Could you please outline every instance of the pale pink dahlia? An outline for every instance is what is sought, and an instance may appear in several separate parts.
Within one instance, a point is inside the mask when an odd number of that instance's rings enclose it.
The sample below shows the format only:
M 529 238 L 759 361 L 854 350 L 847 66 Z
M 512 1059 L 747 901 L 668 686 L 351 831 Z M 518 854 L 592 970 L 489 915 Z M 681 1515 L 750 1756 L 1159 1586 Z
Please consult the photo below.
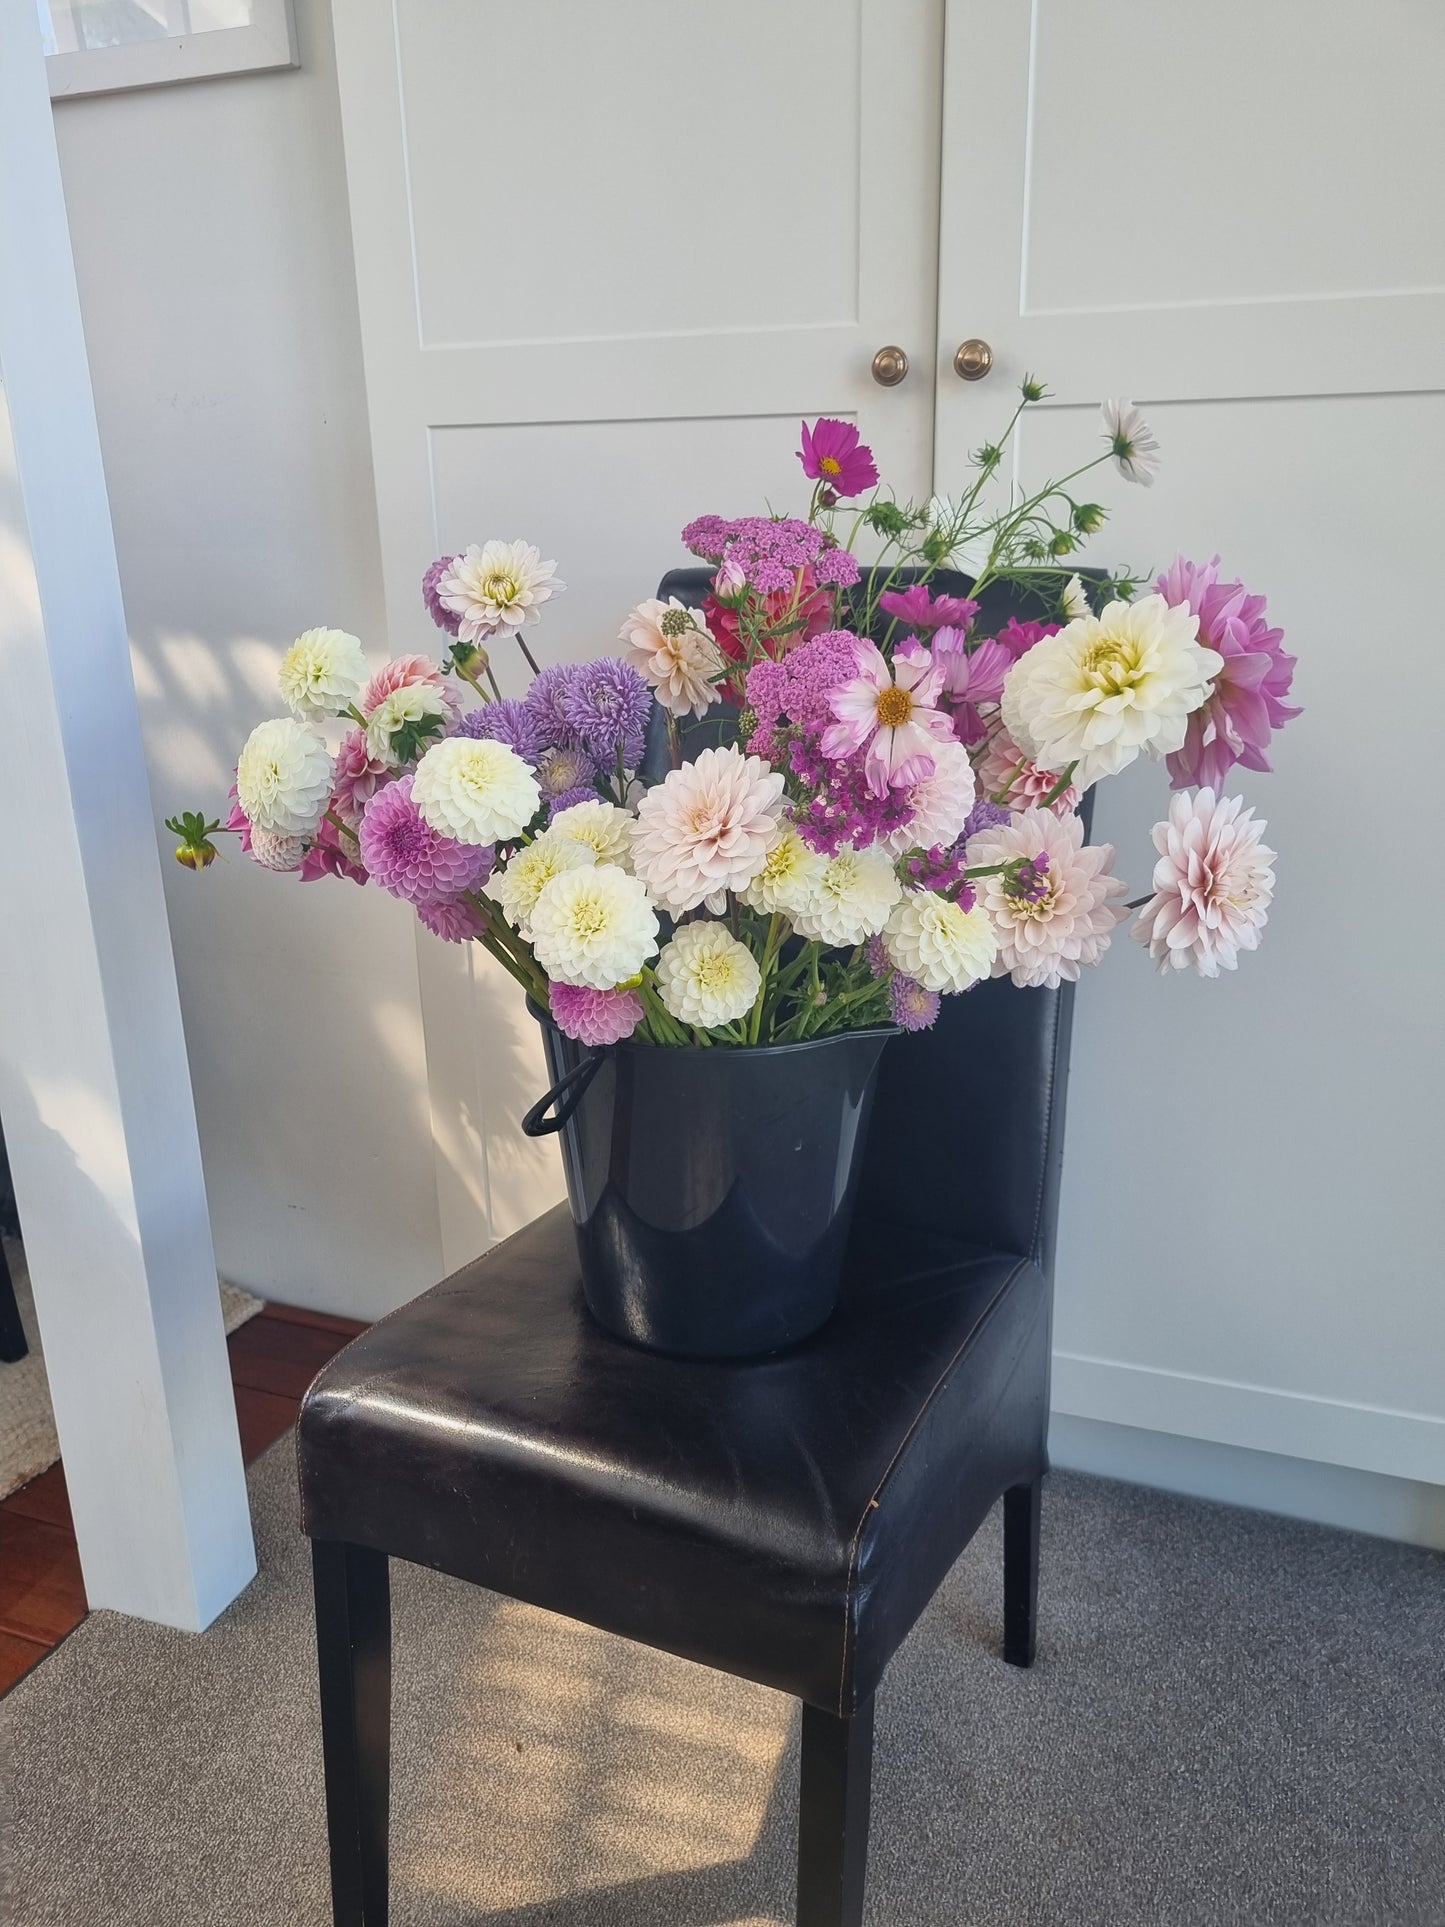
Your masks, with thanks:
M 1199 639 L 1221 655 L 1224 661 L 1207 700 L 1189 718 L 1183 746 L 1166 758 L 1175 790 L 1205 784 L 1218 790 L 1235 762 L 1260 772 L 1272 769 L 1265 752 L 1274 731 L 1303 712 L 1287 702 L 1297 659 L 1282 650 L 1283 630 L 1268 626 L 1265 597 L 1248 594 L 1242 582 L 1219 583 L 1220 558 L 1216 554 L 1207 565 L 1194 565 L 1180 556 L 1154 586 L 1170 604 L 1184 604 L 1199 617 Z
M 695 761 L 673 771 L 641 799 L 633 832 L 633 866 L 657 904 L 676 917 L 704 903 L 720 914 L 729 891 L 742 892 L 761 872 L 778 830 L 784 799 L 784 778 L 759 759 L 732 747 L 703 749 Z
M 444 941 L 461 943 L 479 937 L 485 928 L 484 921 L 472 904 L 463 899 L 417 904 L 418 918 L 430 931 Z
M 365 807 L 378 788 L 392 780 L 396 773 L 391 767 L 370 755 L 364 730 L 357 726 L 344 735 L 336 754 L 334 790 L 331 808 L 336 814 L 354 827 L 358 825 Z
M 463 844 L 436 831 L 424 820 L 412 799 L 413 777 L 409 775 L 377 792 L 362 816 L 359 835 L 361 860 L 372 879 L 388 892 L 416 904 L 447 900 L 481 887 L 490 875 L 496 857 L 492 845 Z
M 401 689 L 419 685 L 431 686 L 440 694 L 449 713 L 454 713 L 458 705 L 454 692 L 447 685 L 444 673 L 439 664 L 424 655 L 410 654 L 390 660 L 370 678 L 358 699 L 357 706 L 361 714 L 368 717 L 389 697 Z
M 631 1035 L 644 1016 L 642 1001 L 636 989 L 624 987 L 601 990 L 555 982 L 550 985 L 549 998 L 551 1013 L 559 1028 L 572 1039 L 594 1047 L 615 1043 Z
M 1171 800 L 1169 819 L 1155 826 L 1152 838 L 1160 856 L 1153 875 L 1154 892 L 1129 934 L 1147 947 L 1163 973 L 1193 967 L 1202 977 L 1217 977 L 1221 969 L 1236 969 L 1239 950 L 1256 950 L 1273 896 L 1275 852 L 1261 842 L 1266 823 L 1255 821 L 1240 797 L 1218 799 L 1207 786 L 1192 796 L 1181 792 Z
M 943 666 L 919 643 L 912 640 L 895 650 L 892 667 L 873 643 L 860 639 L 855 643 L 856 677 L 830 692 L 830 705 L 836 720 L 823 734 L 821 745 L 824 755 L 836 761 L 865 750 L 864 768 L 870 791 L 877 797 L 920 781 L 933 769 L 935 743 L 953 740 L 952 721 L 936 707 L 943 681 Z
M 1082 966 L 1096 964 L 1110 943 L 1110 933 L 1127 912 L 1112 900 L 1124 894 L 1125 885 L 1108 872 L 1115 853 L 1111 845 L 1084 846 L 1083 825 L 1077 816 L 1057 817 L 1049 811 L 1031 807 L 1006 825 L 981 832 L 969 840 L 968 855 L 970 869 L 1008 863 L 1021 858 L 1037 866 L 1027 888 L 1012 886 L 1009 876 L 995 875 L 976 880 L 978 899 L 993 923 L 999 946 L 993 967 L 994 976 L 1008 975 L 1021 987 L 1055 987 L 1062 981 L 1077 981 Z M 1047 866 L 1037 865 L 1038 857 L 1047 856 Z
M 979 794 L 991 798 L 999 798 L 1012 810 L 1023 811 L 1042 802 L 1055 791 L 1059 779 L 1057 773 L 1042 768 L 1025 755 L 1005 729 L 1000 725 L 977 760 L 976 775 Z M 1059 817 L 1072 814 L 1079 803 L 1078 789 L 1070 783 L 1049 806 Z
M 899 856 L 911 849 L 947 849 L 960 838 L 975 801 L 975 777 L 968 753 L 959 742 L 934 744 L 935 765 L 931 772 L 905 792 L 913 813 L 908 822 L 880 839 L 881 845 L 891 856 Z

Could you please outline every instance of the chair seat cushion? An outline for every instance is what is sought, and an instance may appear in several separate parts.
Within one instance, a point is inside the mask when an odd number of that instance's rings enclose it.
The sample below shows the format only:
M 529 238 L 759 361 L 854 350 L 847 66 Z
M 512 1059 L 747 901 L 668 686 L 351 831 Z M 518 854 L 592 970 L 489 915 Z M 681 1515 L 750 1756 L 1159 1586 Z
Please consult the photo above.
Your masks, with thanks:
M 904 1228 L 856 1227 L 842 1307 L 822 1333 L 783 1354 L 742 1363 L 667 1360 L 616 1341 L 593 1323 L 582 1301 L 570 1214 L 561 1207 L 356 1339 L 328 1365 L 306 1395 L 298 1428 L 303 1524 L 310 1536 L 362 1544 L 786 1691 L 841 1715 L 860 1703 L 1000 1491 L 1039 1473 L 1048 1377 L 1049 1295 L 1044 1277 L 1029 1261 Z

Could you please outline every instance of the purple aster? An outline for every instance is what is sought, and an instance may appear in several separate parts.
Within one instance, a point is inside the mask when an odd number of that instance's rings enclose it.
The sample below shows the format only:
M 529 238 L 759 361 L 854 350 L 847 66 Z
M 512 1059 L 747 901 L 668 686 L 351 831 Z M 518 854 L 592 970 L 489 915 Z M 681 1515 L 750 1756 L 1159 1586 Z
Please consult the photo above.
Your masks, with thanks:
M 960 840 L 966 843 L 968 839 L 984 830 L 1007 826 L 1012 818 L 1007 806 L 995 803 L 988 796 L 979 796 L 975 802 L 965 823 Z
M 916 1031 L 930 1028 L 938 1017 L 941 1005 L 940 994 L 929 990 L 915 980 L 897 973 L 889 983 L 888 992 L 890 1011 L 893 1021 L 905 1031 Z
M 549 986 L 549 1001 L 552 1016 L 560 1029 L 569 1037 L 593 1047 L 615 1043 L 631 1035 L 644 1016 L 644 1009 L 638 992 L 632 988 L 594 989 L 554 982 Z
M 1154 587 L 1172 605 L 1187 605 L 1199 618 L 1198 640 L 1225 658 L 1209 699 L 1189 717 L 1184 745 L 1166 758 L 1174 790 L 1205 785 L 1220 793 L 1230 769 L 1237 763 L 1261 772 L 1272 769 L 1265 751 L 1275 730 L 1302 713 L 1299 707 L 1286 703 L 1297 659 L 1282 650 L 1283 630 L 1268 626 L 1265 597 L 1249 595 L 1241 582 L 1219 583 L 1220 558 L 1216 555 L 1208 564 L 1195 565 L 1178 556 L 1170 570 L 1158 578 Z
M 578 740 L 575 730 L 564 712 L 564 699 L 579 671 L 580 665 L 565 663 L 545 666 L 534 679 L 523 703 L 539 746 L 574 747 Z
M 885 614 L 913 629 L 926 632 L 945 626 L 966 631 L 977 614 L 978 604 L 971 599 L 944 596 L 934 597 L 924 584 L 915 584 L 902 591 L 888 591 L 879 596 L 878 607 Z
M 580 746 L 544 750 L 538 760 L 537 773 L 543 799 L 551 802 L 563 795 L 579 793 L 588 796 L 593 795 L 597 774 L 596 765 Z
M 627 769 L 635 769 L 643 756 L 648 722 L 654 698 L 651 687 L 630 663 L 606 656 L 581 665 L 557 697 L 557 706 L 583 747 L 602 765 L 611 768 L 620 760 Z
M 463 899 L 431 903 L 422 903 L 417 906 L 419 918 L 426 927 L 441 939 L 448 942 L 464 942 L 480 936 L 485 928 L 484 921 L 472 904 Z
M 438 590 L 441 581 L 451 569 L 455 560 L 454 556 L 443 556 L 434 561 L 426 571 L 422 580 L 422 596 L 424 604 L 433 622 L 445 632 L 454 637 L 458 634 L 461 618 L 459 614 L 445 608 L 440 601 Z
M 551 800 L 548 805 L 548 814 L 549 822 L 563 811 L 579 803 L 598 801 L 598 794 L 595 786 L 579 786 L 563 792 Z
M 892 968 L 884 940 L 880 933 L 867 939 L 864 948 L 865 959 L 871 975 L 877 980 L 888 976 Z
M 536 719 L 522 700 L 502 699 L 466 713 L 460 720 L 458 733 L 474 739 L 500 741 L 529 762 L 535 764 L 547 740 L 539 735 Z
M 425 822 L 412 799 L 413 778 L 408 775 L 374 794 L 363 815 L 359 832 L 361 861 L 375 882 L 390 893 L 416 904 L 441 901 L 481 887 L 490 875 L 496 857 L 493 846 L 464 845 L 441 834 Z

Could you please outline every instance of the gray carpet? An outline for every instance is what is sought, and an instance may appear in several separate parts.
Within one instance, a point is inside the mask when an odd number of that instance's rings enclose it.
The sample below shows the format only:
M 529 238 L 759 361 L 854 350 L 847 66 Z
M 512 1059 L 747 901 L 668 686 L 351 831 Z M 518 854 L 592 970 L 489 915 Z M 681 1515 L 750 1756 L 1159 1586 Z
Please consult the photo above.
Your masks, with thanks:
M 1021 1675 L 996 1658 L 1000 1596 L 998 1520 L 986 1526 L 893 1666 L 880 1696 L 869 1927 L 1202 1927 L 1445 1922 L 1445 1563 L 1436 1554 L 1062 1475 L 1046 1495 L 1043 1635 L 1037 1668 Z M 797 1726 L 787 1701 L 415 1570 L 398 1568 L 393 1927 L 773 1927 L 790 1920 Z M 0 1704 L 0 1738 L 11 1770 L 3 1841 L 8 1927 L 316 1927 L 328 1923 L 306 1551 L 297 1533 L 290 1445 L 283 1442 L 252 1471 L 262 1577 L 207 1636 L 188 1637 L 97 1613 Z

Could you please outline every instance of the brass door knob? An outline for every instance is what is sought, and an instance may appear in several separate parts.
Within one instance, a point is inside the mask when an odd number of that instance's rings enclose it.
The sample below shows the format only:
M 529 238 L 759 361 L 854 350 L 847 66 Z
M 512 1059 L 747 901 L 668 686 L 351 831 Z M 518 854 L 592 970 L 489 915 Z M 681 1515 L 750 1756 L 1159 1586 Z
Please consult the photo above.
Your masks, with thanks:
M 953 362 L 956 373 L 965 381 L 978 381 L 988 374 L 993 364 L 993 352 L 988 342 L 980 338 L 969 338 L 961 343 L 955 354 Z
M 882 386 L 891 387 L 899 384 L 904 380 L 909 370 L 909 360 L 905 351 L 895 344 L 881 347 L 872 359 L 871 372 L 874 380 Z

